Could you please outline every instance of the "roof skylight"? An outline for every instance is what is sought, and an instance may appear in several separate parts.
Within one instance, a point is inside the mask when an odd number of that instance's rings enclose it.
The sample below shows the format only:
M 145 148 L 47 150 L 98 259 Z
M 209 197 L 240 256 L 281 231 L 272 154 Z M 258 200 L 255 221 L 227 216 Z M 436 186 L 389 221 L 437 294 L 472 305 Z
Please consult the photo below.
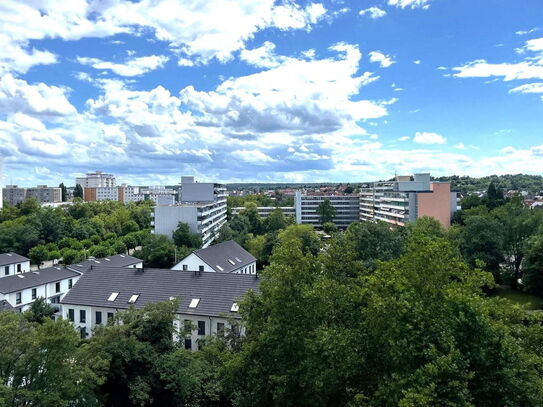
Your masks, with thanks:
M 239 310 L 239 304 L 236 302 L 234 302 L 231 307 L 230 311 L 233 312 L 238 312 Z
M 136 302 L 138 299 L 140 295 L 141 294 L 133 294 L 128 301 L 128 303 L 132 304 Z
M 193 298 L 190 303 L 189 306 L 189 308 L 196 308 L 198 305 L 200 301 L 200 298 Z
M 116 300 L 116 299 L 119 294 L 119 292 L 112 292 L 107 301 L 108 301 L 112 302 Z
M 224 270 L 220 265 L 216 265 L 216 266 L 220 271 L 224 271 Z

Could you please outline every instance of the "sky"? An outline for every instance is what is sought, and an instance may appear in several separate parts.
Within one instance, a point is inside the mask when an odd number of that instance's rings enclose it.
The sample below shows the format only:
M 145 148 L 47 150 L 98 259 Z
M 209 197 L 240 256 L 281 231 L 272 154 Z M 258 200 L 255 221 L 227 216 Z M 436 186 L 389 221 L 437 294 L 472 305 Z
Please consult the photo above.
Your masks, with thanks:
M 358 182 L 389 178 L 396 173 L 430 172 L 436 176 L 455 174 L 477 176 L 512 173 L 542 174 L 543 170 L 543 3 L 539 0 L 282 0 L 1 0 L 0 11 L 0 156 L 3 160 L 3 183 L 23 185 L 75 183 L 75 177 L 97 169 L 116 174 L 119 182 L 140 185 L 167 185 L 179 182 L 181 175 L 193 175 L 200 180 L 227 182 Z

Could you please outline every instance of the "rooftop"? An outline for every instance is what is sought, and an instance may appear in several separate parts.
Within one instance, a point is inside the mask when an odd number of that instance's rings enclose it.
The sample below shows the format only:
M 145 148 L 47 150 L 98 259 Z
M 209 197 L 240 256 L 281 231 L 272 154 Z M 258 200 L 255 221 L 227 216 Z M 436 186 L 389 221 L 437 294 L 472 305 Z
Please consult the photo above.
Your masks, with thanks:
M 91 259 L 86 260 L 82 262 L 66 266 L 69 268 L 69 269 L 84 273 L 88 271 L 92 267 L 100 266 L 115 267 L 126 267 L 134 265 L 143 262 L 143 260 L 137 258 L 129 255 L 119 254 L 103 258 Z
M 236 242 L 232 240 L 229 240 L 218 244 L 209 246 L 205 248 L 195 251 L 194 254 L 216 271 L 220 273 L 230 273 L 238 269 L 246 266 L 256 261 L 256 258 L 247 251 Z
M 38 270 L 16 274 L 0 278 L 0 293 L 5 294 L 20 291 L 27 288 L 36 287 L 45 284 L 59 281 L 65 279 L 79 276 L 80 274 L 61 266 L 54 266 Z
M 62 304 L 80 305 L 121 309 L 127 309 L 131 306 L 141 308 L 147 304 L 165 301 L 175 297 L 180 299 L 178 313 L 208 316 L 219 316 L 225 314 L 232 314 L 231 310 L 234 303 L 250 289 L 258 291 L 259 279 L 254 276 L 248 275 L 171 270 L 97 267 L 90 273 L 82 275 L 78 282 L 66 295 L 62 300 Z
M 15 253 L 10 252 L 12 253 L 4 253 L 0 254 L 0 266 L 1 266 L 29 261 L 29 259 L 25 257 Z

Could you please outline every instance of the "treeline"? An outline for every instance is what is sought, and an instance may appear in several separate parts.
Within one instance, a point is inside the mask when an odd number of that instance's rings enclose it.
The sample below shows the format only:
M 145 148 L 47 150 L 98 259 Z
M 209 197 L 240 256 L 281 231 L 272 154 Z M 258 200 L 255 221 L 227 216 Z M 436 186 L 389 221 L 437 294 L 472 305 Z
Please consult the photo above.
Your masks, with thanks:
M 93 202 L 83 202 L 77 199 L 73 205 L 63 208 L 42 207 L 36 199 L 28 199 L 16 206 L 6 205 L 0 212 L 0 252 L 15 252 L 29 257 L 34 264 L 39 264 L 45 260 L 62 259 L 66 265 L 82 260 L 89 256 L 102 257 L 125 252 L 140 245 L 148 238 L 151 218 L 151 202 L 131 203 L 127 205 L 115 201 Z
M 514 174 L 516 175 L 493 175 L 485 177 L 477 178 L 466 176 L 448 176 L 433 178 L 438 181 L 451 182 L 452 190 L 465 194 L 477 191 L 485 191 L 488 187 L 490 183 L 493 183 L 499 188 L 506 190 L 525 191 L 535 195 L 543 190 L 543 177 L 538 175 Z
M 423 218 L 404 229 L 390 229 L 387 224 L 355 223 L 323 244 L 315 232 L 302 225 L 290 225 L 280 231 L 267 267 L 260 273 L 260 294 L 251 293 L 239 304 L 245 336 L 238 335 L 239 328 L 200 342 L 201 350 L 193 353 L 183 348 L 184 330 L 175 332 L 174 323 L 177 301 L 149 305 L 142 309 L 118 313 L 116 324 L 100 327 L 91 339 L 80 340 L 68 322 L 39 317 L 39 309 L 26 314 L 0 313 L 0 406 L 240 406 L 358 406 L 375 407 L 438 406 L 471 407 L 540 406 L 543 399 L 543 317 L 538 313 L 529 313 L 503 299 L 488 296 L 485 291 L 495 285 L 491 274 L 466 264 L 461 250 L 450 233 L 433 219 Z

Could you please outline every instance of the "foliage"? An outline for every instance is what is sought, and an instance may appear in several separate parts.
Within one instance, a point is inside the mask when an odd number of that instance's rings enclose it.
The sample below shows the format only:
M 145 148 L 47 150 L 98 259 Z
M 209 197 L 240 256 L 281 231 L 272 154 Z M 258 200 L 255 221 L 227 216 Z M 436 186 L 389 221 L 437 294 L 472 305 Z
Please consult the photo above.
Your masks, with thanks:
M 524 259 L 523 269 L 524 275 L 523 282 L 527 290 L 532 293 L 543 297 L 543 231 L 541 231 L 529 239 L 526 246 L 526 255 Z
M 337 232 L 338 231 L 338 227 L 332 222 L 327 222 L 322 225 L 324 232 L 326 232 L 328 234 L 332 234 Z
M 311 225 L 292 225 L 279 232 L 278 239 L 281 244 L 299 244 L 301 249 L 304 254 L 310 254 L 314 256 L 318 254 L 322 245 L 319 238 Z
M 174 242 L 178 247 L 185 246 L 185 247 L 199 249 L 202 245 L 202 240 L 199 234 L 195 233 L 191 233 L 189 227 L 187 223 L 179 222 L 177 228 L 173 233 L 172 237 Z
M 39 268 L 43 262 L 43 261 L 48 260 L 49 255 L 49 251 L 47 249 L 45 245 L 38 245 L 29 250 L 28 256 L 30 259 L 32 264 L 36 264 Z
M 479 178 L 475 178 L 467 176 L 449 176 L 436 178 L 436 181 L 451 182 L 451 189 L 464 194 L 479 191 L 485 191 L 491 182 L 499 186 L 503 189 L 507 190 L 526 191 L 530 193 L 537 193 L 543 190 L 543 177 L 538 175 L 517 174 L 513 175 L 495 175 Z
M 73 196 L 74 198 L 78 198 L 83 199 L 83 189 L 80 184 L 76 184 L 75 188 L 74 189 Z
M 172 240 L 163 235 L 150 235 L 144 244 L 142 249 L 134 252 L 134 256 L 142 259 L 146 267 L 163 268 L 168 268 L 172 267 L 175 260 L 175 253 L 176 247 Z
M 331 203 L 329 199 L 326 199 L 320 203 L 316 209 L 316 213 L 319 217 L 319 221 L 322 226 L 326 223 L 332 222 L 336 216 L 337 212 Z
M 52 319 L 54 315 L 55 311 L 53 307 L 42 297 L 38 297 L 30 306 L 28 310 L 24 314 L 25 318 L 30 322 L 40 323 L 44 323 L 48 319 Z

